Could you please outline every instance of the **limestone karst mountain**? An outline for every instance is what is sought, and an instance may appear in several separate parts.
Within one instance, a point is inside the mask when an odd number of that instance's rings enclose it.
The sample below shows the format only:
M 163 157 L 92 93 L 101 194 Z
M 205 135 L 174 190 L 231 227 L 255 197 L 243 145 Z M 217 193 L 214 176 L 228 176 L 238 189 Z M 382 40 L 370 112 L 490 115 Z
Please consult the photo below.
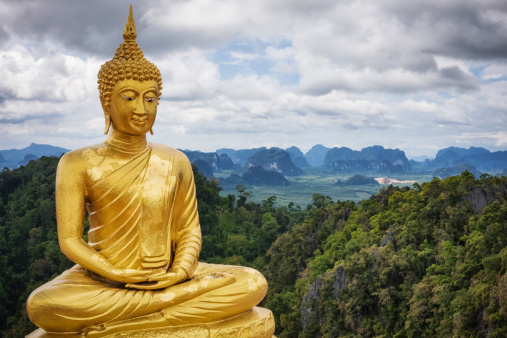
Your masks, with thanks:
M 507 167 L 507 151 L 503 151 L 491 152 L 484 148 L 471 147 L 468 149 L 456 147 L 451 147 L 439 150 L 434 160 L 426 161 L 423 163 L 428 167 L 434 169 L 449 167 L 453 167 L 461 165 L 469 165 L 473 166 L 478 170 L 484 172 L 500 172 Z
M 216 152 L 208 152 L 210 153 L 205 152 L 186 150 L 181 150 L 188 158 L 190 162 L 194 164 L 197 160 L 201 160 L 207 162 L 211 167 L 214 172 L 218 172 L 222 170 L 229 170 L 235 168 L 234 164 L 230 158 L 225 154 L 220 155 Z
M 256 186 L 289 186 L 290 182 L 280 173 L 275 171 L 265 170 L 260 166 L 254 166 L 249 168 L 247 172 L 242 176 L 244 183 L 249 185 Z
M 404 152 L 398 149 L 386 149 L 381 146 L 373 146 L 365 148 L 360 151 L 356 151 L 345 147 L 330 149 L 326 154 L 324 162 L 324 166 L 331 168 L 339 172 L 375 172 L 386 173 L 405 172 L 410 170 L 410 164 Z
M 288 152 L 283 150 L 279 148 L 269 148 L 271 149 L 262 150 L 256 153 L 250 157 L 245 165 L 245 167 L 249 168 L 255 166 L 260 166 L 267 170 L 275 171 L 280 173 L 286 176 L 297 176 L 302 174 L 303 172 L 300 168 L 296 167 L 292 161 Z
M 317 144 L 312 147 L 306 154 L 305 152 L 305 157 L 308 163 L 312 166 L 321 166 L 324 164 L 324 160 L 326 155 L 326 153 L 331 149 L 320 144 Z
M 310 167 L 304 155 L 299 148 L 295 146 L 292 146 L 284 150 L 290 154 L 290 155 L 292 162 L 299 168 L 301 168 Z

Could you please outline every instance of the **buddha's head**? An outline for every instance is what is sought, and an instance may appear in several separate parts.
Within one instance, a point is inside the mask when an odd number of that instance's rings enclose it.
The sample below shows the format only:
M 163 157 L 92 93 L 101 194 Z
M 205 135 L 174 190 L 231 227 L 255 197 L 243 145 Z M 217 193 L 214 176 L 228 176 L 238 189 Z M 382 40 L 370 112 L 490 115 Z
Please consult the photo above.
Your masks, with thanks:
M 111 121 L 114 129 L 131 134 L 137 134 L 150 131 L 156 116 L 156 110 L 162 87 L 162 81 L 160 72 L 157 67 L 146 59 L 142 51 L 135 41 L 136 35 L 132 10 L 130 5 L 129 15 L 123 36 L 124 40 L 117 49 L 114 58 L 102 65 L 98 75 L 98 79 L 100 98 L 106 121 L 105 135 L 108 133 Z

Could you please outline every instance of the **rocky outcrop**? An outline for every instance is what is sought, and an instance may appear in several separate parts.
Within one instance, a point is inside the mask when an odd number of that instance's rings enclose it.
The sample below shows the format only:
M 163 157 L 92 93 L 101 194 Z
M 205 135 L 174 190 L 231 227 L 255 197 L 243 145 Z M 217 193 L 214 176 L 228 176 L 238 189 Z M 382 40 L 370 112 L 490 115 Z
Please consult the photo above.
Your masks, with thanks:
M 322 285 L 322 277 L 318 277 L 315 281 L 311 286 L 307 294 L 303 296 L 300 308 L 301 320 L 303 331 L 309 325 L 313 315 L 317 313 L 314 309 L 316 306 L 317 299 L 319 298 L 319 291 Z
M 334 270 L 333 274 L 334 278 L 334 282 L 332 286 L 333 290 L 333 295 L 336 301 L 338 298 L 338 292 L 343 289 L 347 289 L 348 285 L 346 281 L 346 274 L 345 269 L 341 266 L 340 266 Z
M 466 194 L 463 198 L 465 202 L 469 202 L 474 210 L 476 214 L 480 214 L 482 211 L 491 201 L 504 199 L 506 196 L 506 189 L 504 185 L 499 185 L 496 189 L 489 184 L 483 187 L 479 186 L 475 187 Z
M 385 236 L 382 240 L 380 244 L 380 247 L 382 247 L 386 246 L 393 241 L 394 236 L 396 229 L 400 226 L 398 225 L 394 225 L 388 229 Z
M 321 295 L 321 291 L 326 283 L 332 282 L 331 289 L 334 299 L 337 300 L 339 291 L 348 288 L 347 278 L 345 270 L 342 266 L 338 266 L 332 273 L 328 273 L 321 277 L 318 277 L 311 286 L 307 294 L 303 296 L 300 307 L 301 320 L 303 331 L 309 325 L 312 320 L 318 320 L 320 325 L 318 305 L 317 307 L 318 300 Z

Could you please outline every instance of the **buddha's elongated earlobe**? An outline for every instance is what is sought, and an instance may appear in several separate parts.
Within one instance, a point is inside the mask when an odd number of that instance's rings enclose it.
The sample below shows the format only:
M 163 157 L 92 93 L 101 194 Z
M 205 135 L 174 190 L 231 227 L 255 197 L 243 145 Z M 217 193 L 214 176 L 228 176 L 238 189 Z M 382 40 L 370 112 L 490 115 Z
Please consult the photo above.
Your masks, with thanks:
M 111 123 L 111 120 L 109 114 L 105 114 L 105 125 L 104 134 L 106 134 L 107 135 L 109 131 Z
M 150 134 L 153 135 L 154 135 L 152 128 L 150 128 Z

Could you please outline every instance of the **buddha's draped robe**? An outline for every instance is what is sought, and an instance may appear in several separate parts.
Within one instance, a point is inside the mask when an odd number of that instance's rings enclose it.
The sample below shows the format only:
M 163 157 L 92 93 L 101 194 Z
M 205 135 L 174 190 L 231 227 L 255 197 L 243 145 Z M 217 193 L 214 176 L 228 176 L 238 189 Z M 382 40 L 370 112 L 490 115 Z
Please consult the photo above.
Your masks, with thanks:
M 256 305 L 265 295 L 267 284 L 263 276 L 253 269 L 231 266 L 204 264 L 197 261 L 201 245 L 201 236 L 192 170 L 187 158 L 181 152 L 161 145 L 151 144 L 150 148 L 134 156 L 128 163 L 97 180 L 88 187 L 86 194 L 90 228 L 88 235 L 88 244 L 119 269 L 126 268 L 162 269 L 177 268 L 183 269 L 191 280 L 165 289 L 155 290 L 138 290 L 125 288 L 124 284 L 106 279 L 77 265 L 33 292 L 27 302 L 27 308 L 30 318 L 35 324 L 49 332 L 69 331 L 76 332 L 95 325 L 122 322 L 159 312 L 169 325 L 181 325 L 218 320 L 242 313 Z

